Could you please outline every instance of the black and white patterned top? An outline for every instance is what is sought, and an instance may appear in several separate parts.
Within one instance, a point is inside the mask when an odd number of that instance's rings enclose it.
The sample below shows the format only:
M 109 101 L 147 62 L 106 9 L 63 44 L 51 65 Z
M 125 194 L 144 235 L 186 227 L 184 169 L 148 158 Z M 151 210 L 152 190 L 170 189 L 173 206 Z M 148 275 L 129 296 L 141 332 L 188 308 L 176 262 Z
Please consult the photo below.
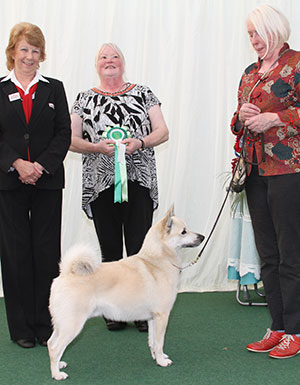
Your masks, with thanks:
M 132 138 L 143 138 L 152 132 L 148 111 L 151 107 L 160 103 L 158 99 L 148 87 L 136 84 L 127 83 L 126 88 L 119 92 L 113 94 L 101 91 L 95 88 L 79 93 L 70 113 L 77 114 L 83 119 L 82 126 L 83 138 L 87 141 L 94 143 L 104 140 L 102 135 L 107 126 L 112 127 L 116 126 L 123 127 L 127 127 Z M 96 199 L 100 193 L 114 184 L 114 157 L 109 157 L 100 153 L 84 153 L 82 156 L 83 161 L 82 180 L 83 189 L 82 194 L 82 207 L 89 218 L 92 218 L 90 203 Z M 140 185 L 149 189 L 154 209 L 158 207 L 158 193 L 155 154 L 153 148 L 145 148 L 145 151 L 137 151 L 130 155 L 126 154 L 127 174 L 128 180 L 133 181 L 137 181 Z

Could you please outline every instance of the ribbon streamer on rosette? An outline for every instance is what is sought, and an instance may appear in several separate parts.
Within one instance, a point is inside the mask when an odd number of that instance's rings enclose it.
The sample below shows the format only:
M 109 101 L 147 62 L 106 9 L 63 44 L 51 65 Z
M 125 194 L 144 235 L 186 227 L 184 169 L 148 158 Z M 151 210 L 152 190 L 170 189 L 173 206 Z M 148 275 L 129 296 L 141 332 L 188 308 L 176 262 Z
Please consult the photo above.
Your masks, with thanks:
M 131 137 L 127 127 L 107 127 L 102 136 L 107 139 L 115 140 L 115 171 L 114 194 L 114 203 L 128 202 L 128 189 L 127 174 L 125 153 L 126 145 L 121 143 L 125 138 Z

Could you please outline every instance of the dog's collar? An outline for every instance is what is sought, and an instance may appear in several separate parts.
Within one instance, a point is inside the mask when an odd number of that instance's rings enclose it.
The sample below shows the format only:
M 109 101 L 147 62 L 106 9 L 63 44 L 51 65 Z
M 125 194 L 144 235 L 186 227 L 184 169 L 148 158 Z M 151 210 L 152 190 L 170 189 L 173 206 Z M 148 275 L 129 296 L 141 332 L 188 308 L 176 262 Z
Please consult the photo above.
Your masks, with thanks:
M 183 269 L 185 269 L 185 267 L 183 268 L 176 265 L 177 264 L 171 263 L 175 268 L 179 270 L 179 273 L 181 273 Z
M 198 258 L 187 265 L 183 267 L 180 267 L 173 263 L 171 263 L 174 267 L 178 269 L 180 273 L 184 270 L 190 267 L 197 262 L 199 258 Z

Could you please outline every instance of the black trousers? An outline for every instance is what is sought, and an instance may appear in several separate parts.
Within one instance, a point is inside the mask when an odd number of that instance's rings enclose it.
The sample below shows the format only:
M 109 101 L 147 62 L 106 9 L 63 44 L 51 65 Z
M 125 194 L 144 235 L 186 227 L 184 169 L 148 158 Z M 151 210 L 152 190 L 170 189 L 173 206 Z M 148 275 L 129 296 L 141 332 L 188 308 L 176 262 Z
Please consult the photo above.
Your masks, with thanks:
M 288 334 L 300 334 L 300 174 L 293 174 L 259 177 L 256 166 L 247 179 L 246 186 L 247 199 L 254 230 L 256 246 L 261 259 L 261 272 L 267 301 L 272 319 L 271 330 L 284 330 Z
M 9 330 L 12 341 L 24 338 L 48 338 L 52 332 L 50 315 L 48 309 L 50 287 L 53 279 L 58 275 L 58 265 L 60 258 L 62 190 L 42 190 L 30 185 L 24 185 L 16 190 L 0 191 L 0 244 L 3 287 Z
M 114 203 L 114 186 L 100 193 L 98 198 L 91 203 L 93 219 L 101 250 L 103 261 L 115 261 L 121 259 L 123 255 L 123 237 L 124 237 L 127 256 L 138 253 L 144 240 L 145 236 L 152 224 L 153 214 L 153 202 L 149 194 L 149 189 L 142 187 L 136 182 L 128 181 L 128 202 L 118 203 Z

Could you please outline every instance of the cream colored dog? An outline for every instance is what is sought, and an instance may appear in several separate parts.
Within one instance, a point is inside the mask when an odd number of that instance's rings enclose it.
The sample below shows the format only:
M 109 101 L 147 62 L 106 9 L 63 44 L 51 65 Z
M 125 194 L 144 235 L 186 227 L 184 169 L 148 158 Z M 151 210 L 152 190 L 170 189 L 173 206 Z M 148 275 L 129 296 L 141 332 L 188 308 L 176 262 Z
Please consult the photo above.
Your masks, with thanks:
M 53 333 L 48 342 L 48 347 L 52 377 L 57 380 L 67 379 L 68 375 L 60 370 L 68 365 L 60 360 L 66 348 L 82 329 L 88 318 L 101 316 L 118 321 L 148 320 L 148 342 L 153 359 L 161 366 L 168 366 L 173 363 L 163 351 L 164 339 L 170 313 L 176 298 L 180 272 L 177 251 L 184 247 L 196 247 L 203 241 L 204 237 L 187 229 L 184 223 L 173 215 L 173 207 L 171 207 L 165 217 L 152 227 L 147 234 L 140 252 L 135 255 L 116 262 L 99 263 L 99 257 L 85 246 L 75 246 L 65 255 L 60 265 L 60 274 L 52 283 L 49 308 L 52 316 Z

